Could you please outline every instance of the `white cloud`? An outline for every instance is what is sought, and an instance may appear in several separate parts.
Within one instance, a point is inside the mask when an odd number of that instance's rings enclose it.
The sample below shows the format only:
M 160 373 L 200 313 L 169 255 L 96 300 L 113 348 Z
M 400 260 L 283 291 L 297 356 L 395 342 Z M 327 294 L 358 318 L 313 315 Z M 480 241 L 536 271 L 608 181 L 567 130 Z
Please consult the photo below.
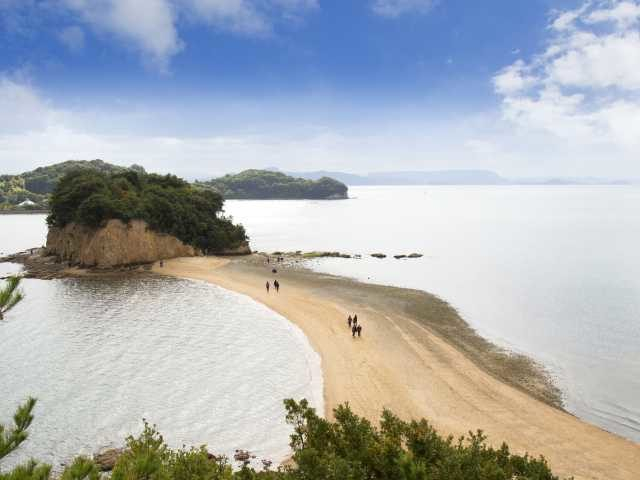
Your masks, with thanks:
M 510 95 L 526 89 L 535 84 L 536 79 L 526 73 L 527 67 L 522 60 L 518 60 L 513 64 L 506 67 L 493 77 L 494 86 L 497 92 L 503 95 Z
M 162 71 L 166 71 L 170 60 L 182 47 L 175 24 L 176 17 L 173 6 L 166 0 L 63 0 L 67 7 L 79 14 L 81 18 L 99 32 L 109 34 L 126 43 L 132 45 L 142 53 L 145 61 Z
M 498 72 L 493 79 L 495 91 L 501 96 L 503 117 L 523 130 L 547 132 L 572 144 L 605 145 L 611 148 L 612 155 L 622 150 L 640 154 L 640 35 L 634 25 L 640 17 L 640 1 L 612 1 L 595 5 L 589 2 L 570 12 L 558 13 L 551 23 L 552 35 L 546 50 L 528 62 L 519 60 Z
M 185 0 L 184 4 L 189 9 L 193 19 L 198 21 L 202 21 L 220 28 L 251 35 L 258 34 L 264 34 L 270 32 L 270 24 L 267 18 L 263 17 L 256 9 L 252 3 L 244 0 Z
M 410 13 L 426 13 L 431 10 L 435 3 L 435 0 L 374 0 L 372 6 L 372 10 L 377 14 L 384 17 L 395 18 Z
M 269 17 L 263 14 L 255 3 L 247 0 L 183 0 L 182 5 L 192 21 L 203 22 L 220 29 L 232 31 L 238 33 L 249 35 L 262 35 L 270 33 L 271 29 L 271 21 Z
M 623 1 L 616 4 L 611 8 L 598 9 L 590 13 L 586 20 L 587 23 L 615 22 L 622 28 L 627 28 L 640 21 L 640 5 L 637 4 L 631 1 Z
M 72 26 L 64 29 L 59 33 L 59 38 L 62 44 L 66 46 L 72 53 L 79 53 L 84 49 L 85 41 L 84 31 L 80 27 L 76 26 Z
M 204 22 L 218 29 L 232 31 L 240 34 L 251 35 L 262 35 L 271 33 L 275 22 L 280 18 L 287 20 L 296 20 L 303 15 L 320 7 L 317 0 L 172 0 L 177 8 L 188 15 L 192 21 Z
M 570 47 L 554 57 L 546 67 L 548 76 L 550 80 L 565 86 L 602 88 L 611 87 L 617 87 L 627 90 L 640 89 L 640 31 L 626 31 L 603 35 L 593 35 L 584 43 L 578 46 Z M 583 36 L 576 33 L 574 36 Z
M 23 80 L 13 78 L 7 75 L 0 74 L 0 133 L 20 132 L 41 129 L 50 123 L 58 121 L 63 117 L 62 113 L 50 107 L 40 96 L 33 87 Z
M 169 71 L 172 58 L 186 46 L 180 32 L 186 24 L 195 24 L 239 35 L 252 36 L 267 36 L 273 33 L 277 26 L 290 23 L 297 24 L 309 13 L 319 8 L 319 0 L 43 0 L 0 0 L 0 28 L 14 34 L 23 33 L 35 29 L 40 17 L 58 14 L 57 9 L 72 16 L 75 24 L 59 32 L 58 39 L 73 52 L 80 52 L 84 44 L 86 31 L 91 31 L 104 40 L 117 43 L 119 47 L 130 49 L 139 54 L 145 65 L 162 72 Z
M 553 30 L 562 31 L 568 30 L 574 28 L 574 24 L 576 20 L 583 16 L 585 12 L 590 6 L 591 2 L 587 2 L 580 7 L 576 9 L 562 12 L 556 15 L 556 17 L 550 26 Z

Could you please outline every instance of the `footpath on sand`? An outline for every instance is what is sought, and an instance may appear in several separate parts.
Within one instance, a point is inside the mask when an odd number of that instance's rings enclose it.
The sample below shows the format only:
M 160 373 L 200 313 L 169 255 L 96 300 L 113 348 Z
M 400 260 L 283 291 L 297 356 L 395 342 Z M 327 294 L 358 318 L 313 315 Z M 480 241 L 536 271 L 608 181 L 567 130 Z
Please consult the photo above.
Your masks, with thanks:
M 279 293 L 265 291 L 265 282 L 275 279 L 270 267 L 264 264 L 264 257 L 255 256 L 235 258 L 200 257 L 172 259 L 152 268 L 159 274 L 203 280 L 246 295 L 276 311 L 300 327 L 321 357 L 324 382 L 325 414 L 330 417 L 335 406 L 348 401 L 355 412 L 377 423 L 383 408 L 388 408 L 405 419 L 426 417 L 442 434 L 462 435 L 471 430 L 482 429 L 496 447 L 505 440 L 513 452 L 545 456 L 556 474 L 577 479 L 640 480 L 640 445 L 586 423 L 555 406 L 557 392 L 519 358 L 514 361 L 496 354 L 488 343 L 475 335 L 448 304 L 425 292 L 366 284 L 349 279 L 279 266 L 277 276 L 281 286 Z M 353 338 L 346 322 L 348 314 L 357 313 L 363 328 L 362 338 Z

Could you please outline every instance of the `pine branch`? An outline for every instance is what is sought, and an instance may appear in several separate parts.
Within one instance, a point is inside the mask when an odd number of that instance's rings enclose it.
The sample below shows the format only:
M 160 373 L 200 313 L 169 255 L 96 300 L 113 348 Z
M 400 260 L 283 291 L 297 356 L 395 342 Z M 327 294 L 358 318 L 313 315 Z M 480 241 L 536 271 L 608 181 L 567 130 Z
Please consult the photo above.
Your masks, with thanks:
M 4 314 L 20 302 L 24 297 L 23 293 L 18 288 L 22 278 L 18 276 L 11 276 L 6 279 L 6 283 L 4 287 L 0 289 L 0 320 L 3 319 Z
M 9 430 L 4 426 L 0 424 L 0 460 L 17 448 L 28 437 L 27 430 L 33 420 L 33 410 L 36 404 L 36 398 L 30 397 L 24 404 L 19 407 L 13 417 L 15 427 Z

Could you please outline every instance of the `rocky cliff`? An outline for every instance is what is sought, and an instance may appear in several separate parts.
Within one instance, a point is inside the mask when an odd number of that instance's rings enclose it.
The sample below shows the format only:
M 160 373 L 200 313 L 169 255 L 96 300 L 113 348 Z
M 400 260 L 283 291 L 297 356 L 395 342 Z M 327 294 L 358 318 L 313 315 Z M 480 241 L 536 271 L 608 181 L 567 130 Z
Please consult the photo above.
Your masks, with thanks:
M 48 254 L 57 256 L 62 260 L 83 266 L 106 268 L 121 265 L 141 263 L 146 263 L 169 258 L 200 255 L 199 251 L 170 235 L 158 233 L 150 229 L 144 221 L 134 220 L 126 224 L 119 220 L 109 220 L 104 227 L 94 229 L 75 224 L 69 224 L 62 228 L 50 228 L 48 233 L 46 249 Z

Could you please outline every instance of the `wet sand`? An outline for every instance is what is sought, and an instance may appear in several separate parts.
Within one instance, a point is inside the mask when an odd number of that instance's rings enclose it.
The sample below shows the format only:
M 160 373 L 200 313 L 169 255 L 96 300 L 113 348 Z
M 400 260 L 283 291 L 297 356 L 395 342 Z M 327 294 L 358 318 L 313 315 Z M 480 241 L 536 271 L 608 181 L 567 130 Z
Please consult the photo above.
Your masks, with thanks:
M 357 413 L 377 422 L 385 406 L 405 419 L 426 417 L 442 434 L 462 435 L 471 430 L 482 429 L 495 446 L 506 440 L 513 452 L 545 455 L 555 473 L 563 477 L 573 476 L 577 479 L 640 479 L 640 445 L 584 422 L 560 409 L 559 393 L 538 367 L 525 357 L 504 353 L 474 333 L 447 303 L 425 292 L 369 284 L 283 265 L 275 265 L 279 272 L 274 276 L 262 256 L 254 255 L 233 259 L 210 257 L 184 258 L 165 261 L 164 266 L 154 265 L 153 271 L 161 274 L 203 280 L 246 295 L 276 311 L 300 327 L 321 357 L 324 381 L 325 414 L 330 417 L 336 404 L 348 402 Z M 346 323 L 347 315 L 357 313 L 363 337 L 353 339 Z M 265 282 L 276 278 L 281 282 L 280 293 L 266 292 Z

